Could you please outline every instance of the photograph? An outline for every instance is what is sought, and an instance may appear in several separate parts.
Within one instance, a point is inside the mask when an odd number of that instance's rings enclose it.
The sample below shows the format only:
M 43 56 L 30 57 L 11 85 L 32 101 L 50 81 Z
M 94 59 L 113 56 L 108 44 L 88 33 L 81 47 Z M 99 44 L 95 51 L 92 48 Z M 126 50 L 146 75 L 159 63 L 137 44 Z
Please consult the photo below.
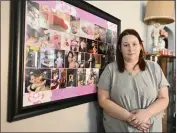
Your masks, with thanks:
M 70 46 L 70 51 L 73 51 L 78 52 L 79 51 L 80 37 L 79 36 L 71 35 L 70 38 L 71 41 Z
M 26 30 L 26 37 L 25 41 L 26 39 L 25 45 L 28 46 L 36 46 L 41 47 L 41 44 L 42 40 L 46 40 L 48 44 L 48 36 L 45 35 L 44 30 L 46 30 L 42 28 L 36 29 L 33 28 L 29 25 L 27 25 Z M 44 39 L 41 39 L 42 38 Z
M 85 86 L 86 84 L 86 69 L 79 68 L 78 70 L 77 68 L 77 84 L 78 88 L 80 86 Z
M 51 48 L 60 50 L 61 49 L 61 45 L 62 33 L 54 30 L 44 30 L 45 35 L 46 36 L 42 38 L 41 41 L 41 47 Z
M 78 54 L 78 58 L 79 68 L 85 68 L 85 53 L 79 52 Z
M 39 47 L 29 46 L 27 47 L 26 48 L 26 59 L 25 64 L 26 62 L 26 67 L 27 67 L 37 68 L 38 66 L 38 62 L 39 64 L 38 59 L 39 54 L 38 53 L 40 49 Z
M 80 52 L 87 52 L 87 39 L 82 37 L 80 37 L 79 51 Z
M 56 10 L 55 14 L 54 12 L 53 15 L 53 22 L 50 26 L 49 28 L 60 31 L 70 33 L 70 28 L 71 30 L 70 23 L 70 15 Z
M 94 39 L 94 24 L 91 23 L 83 20 L 80 20 L 80 36 L 83 37 L 91 39 Z
M 25 93 L 36 92 L 42 91 L 46 91 L 50 90 L 51 76 L 51 70 L 49 69 L 26 69 L 25 82 Z
M 94 68 L 96 63 L 96 61 L 94 55 L 90 53 L 89 55 L 89 53 L 85 53 L 85 68 Z
M 77 69 L 67 69 L 67 87 L 76 87 L 77 73 Z
M 99 75 L 99 69 L 94 68 L 96 69 L 92 68 L 89 68 L 91 69 L 86 69 L 86 84 L 89 85 L 97 84 L 98 79 Z
M 65 88 L 66 86 L 66 69 L 52 69 L 52 73 L 51 86 L 50 85 L 51 90 Z
M 69 51 L 65 51 L 65 68 L 79 68 L 78 57 L 78 52 Z
M 102 42 L 106 42 L 106 28 L 104 28 L 95 24 L 94 27 L 94 40 L 101 41 Z
M 39 4 L 35 2 L 29 1 L 27 3 L 27 7 L 26 20 L 26 24 L 27 24 L 32 28 L 38 31 L 40 28 L 40 20 L 39 22 L 40 18 L 40 13 Z
M 50 8 L 49 6 L 40 5 L 40 26 L 44 28 L 51 29 L 55 30 L 69 33 L 70 31 L 70 15 L 64 13 L 59 11 L 53 12 Z
M 98 54 L 106 54 L 106 43 L 100 42 L 98 40 Z
M 53 68 L 54 66 L 55 51 L 54 49 L 41 48 L 40 51 L 39 55 L 40 53 L 40 61 L 39 68 Z
M 115 52 L 114 45 L 110 44 L 107 44 L 107 53 L 108 59 L 108 63 L 115 61 L 115 55 L 116 57 Z
M 54 63 L 54 68 L 64 68 L 64 59 L 65 51 L 63 50 L 55 50 L 55 54 Z
M 94 68 L 101 68 L 101 55 L 97 54 L 93 54 L 93 55 L 95 59 L 95 64 Z
M 90 53 L 97 54 L 98 52 L 98 42 L 93 40 L 87 39 L 87 52 Z
M 117 43 L 117 32 L 113 31 L 112 32 L 112 44 L 116 45 Z
M 61 46 L 61 50 L 68 50 L 69 52 L 70 48 L 71 40 L 70 34 L 64 33 L 62 33 L 62 37 Z
M 112 43 L 114 46 L 114 54 L 116 54 L 117 41 L 117 32 L 113 31 L 112 34 L 113 32 L 112 37 Z
M 53 14 L 53 13 L 51 9 L 48 5 L 44 5 L 40 4 L 40 10 L 39 17 L 40 27 L 44 28 L 49 29 L 50 25 L 54 24 L 53 23 L 53 17 L 54 19 Z
M 71 33 L 77 35 L 79 35 L 80 31 L 80 18 L 76 17 L 71 15 L 70 17 L 70 21 Z
M 111 43 L 112 45 L 112 31 L 108 29 L 107 28 L 106 35 L 106 41 L 107 43 Z
M 107 64 L 108 60 L 108 56 L 106 55 L 101 55 L 101 69 L 104 69 L 108 63 Z

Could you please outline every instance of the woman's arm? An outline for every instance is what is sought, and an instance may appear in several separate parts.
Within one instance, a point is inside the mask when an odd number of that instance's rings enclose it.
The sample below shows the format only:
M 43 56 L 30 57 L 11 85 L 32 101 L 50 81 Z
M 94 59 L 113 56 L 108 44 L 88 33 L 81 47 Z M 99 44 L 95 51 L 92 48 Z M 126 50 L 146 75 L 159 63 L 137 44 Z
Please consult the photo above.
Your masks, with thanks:
M 141 109 L 132 111 L 132 113 L 135 113 L 135 115 L 129 118 L 128 122 L 135 127 L 139 126 L 140 124 L 144 123 L 149 119 L 153 117 L 163 111 L 168 105 L 169 101 L 168 92 L 168 88 L 166 87 L 162 87 L 161 89 L 160 87 L 157 98 L 155 102 L 145 109 Z
M 110 100 L 109 92 L 103 89 L 99 88 L 98 89 L 98 100 L 99 104 L 104 110 L 106 112 L 111 116 L 118 119 L 122 120 L 127 121 L 128 119 L 132 114 L 128 111 L 120 106 L 114 102 Z
M 161 112 L 167 108 L 169 102 L 168 89 L 166 86 L 161 88 L 160 87 L 158 94 L 157 99 L 153 104 L 149 106 L 146 110 L 148 113 L 149 115 L 150 113 L 150 117 L 154 116 Z

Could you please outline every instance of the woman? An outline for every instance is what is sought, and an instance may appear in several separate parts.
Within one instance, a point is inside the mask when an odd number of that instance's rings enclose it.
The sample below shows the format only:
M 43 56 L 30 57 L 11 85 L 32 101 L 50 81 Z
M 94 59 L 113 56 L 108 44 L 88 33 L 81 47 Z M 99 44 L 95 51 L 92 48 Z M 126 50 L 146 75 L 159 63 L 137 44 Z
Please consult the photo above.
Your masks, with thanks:
M 69 51 L 66 57 L 65 66 L 65 68 L 69 68 L 70 64 L 73 60 L 73 56 L 74 56 L 72 51 Z
M 106 66 L 103 72 L 100 77 L 98 84 L 98 98 L 100 106 L 104 109 L 104 117 L 103 122 L 106 132 L 162 132 L 162 112 L 167 106 L 169 101 L 168 94 L 168 89 L 169 84 L 164 75 L 160 67 L 157 63 L 150 61 L 144 60 L 143 55 L 143 44 L 141 39 L 139 35 L 135 30 L 131 29 L 127 29 L 120 34 L 117 47 L 116 56 L 117 61 L 111 63 Z

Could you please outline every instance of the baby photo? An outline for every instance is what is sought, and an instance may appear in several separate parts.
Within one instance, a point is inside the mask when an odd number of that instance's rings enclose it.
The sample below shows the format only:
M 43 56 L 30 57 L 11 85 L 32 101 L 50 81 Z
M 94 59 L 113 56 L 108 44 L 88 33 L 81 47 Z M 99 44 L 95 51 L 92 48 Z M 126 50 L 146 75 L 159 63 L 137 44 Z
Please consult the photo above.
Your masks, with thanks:
M 25 93 L 35 92 L 44 91 L 50 90 L 50 84 L 51 80 L 50 82 L 51 76 L 51 70 L 49 69 L 26 69 L 25 74 Z
M 79 35 L 80 27 L 80 18 L 76 17 L 71 15 L 70 17 L 70 21 L 71 33 L 74 34 Z
M 83 37 L 91 39 L 94 39 L 94 24 L 91 23 L 83 20 L 80 20 L 80 36 Z
M 80 37 L 79 51 L 82 52 L 86 52 L 87 50 L 87 39 L 82 37 Z
M 85 86 L 86 84 L 86 69 L 82 69 L 80 68 L 78 69 L 77 70 L 77 84 L 78 88 L 80 86 Z
M 78 52 L 79 50 L 80 38 L 78 36 L 72 35 L 70 37 L 71 42 L 70 45 L 70 51 L 73 51 Z
M 40 28 L 39 17 L 40 16 L 39 13 L 39 4 L 35 2 L 29 1 L 27 3 L 27 11 L 26 20 L 26 24 L 30 25 L 31 27 L 32 28 L 38 30 Z
M 38 48 L 40 47 L 35 47 L 30 46 L 26 47 L 26 67 L 28 67 L 37 68 L 38 64 L 38 59 L 37 61 L 38 57 L 38 53 L 40 49 Z
M 55 50 L 55 54 L 54 63 L 54 68 L 63 68 L 64 66 L 64 52 L 66 51 L 62 50 Z
M 37 30 L 33 28 L 29 25 L 27 25 L 26 36 L 26 43 L 25 41 L 26 46 L 39 46 L 40 47 L 41 46 L 40 39 L 40 38 L 45 37 L 44 30 L 45 29 L 40 28 Z
M 94 68 L 96 63 L 96 61 L 94 55 L 94 54 L 89 53 L 91 54 L 87 53 L 85 53 L 85 68 Z
M 42 38 L 41 42 L 41 46 L 44 47 L 48 48 L 59 49 L 57 50 L 61 49 L 61 42 L 62 36 L 61 32 L 60 32 L 53 30 L 44 30 L 45 35 L 46 36 Z
M 50 85 L 51 90 L 64 88 L 66 87 L 66 69 L 52 69 L 52 74 L 51 87 Z
M 60 31 L 70 33 L 70 28 L 71 30 L 70 23 L 70 15 L 68 14 L 62 13 L 64 12 L 56 11 L 57 12 L 53 13 L 53 22 L 50 26 L 49 28 Z
M 41 48 L 40 51 L 40 63 L 39 67 L 42 68 L 53 68 L 54 66 L 55 51 L 54 49 Z
M 94 40 L 103 41 L 101 42 L 106 42 L 106 28 L 104 28 L 95 24 L 94 29 Z
M 40 10 L 39 17 L 40 27 L 46 28 L 49 29 L 49 26 L 53 24 L 53 20 L 54 18 L 52 10 L 51 11 L 50 7 L 44 5 L 40 5 Z
M 91 68 L 90 69 L 86 69 L 86 84 L 89 85 L 97 84 L 98 79 L 99 75 L 99 69 L 95 69 Z
M 53 12 L 50 7 L 43 5 L 41 5 L 40 8 L 40 26 L 48 29 L 51 29 L 64 32 L 68 32 L 69 34 L 70 30 L 70 15 L 63 13 L 59 11 Z
M 106 54 L 106 43 L 100 42 L 98 42 L 98 54 Z
M 67 87 L 76 87 L 76 83 L 77 73 L 77 69 L 67 69 Z
M 97 54 L 98 52 L 98 42 L 93 40 L 87 39 L 87 52 L 90 53 Z
M 107 28 L 106 37 L 106 41 L 107 43 L 111 43 L 112 45 L 112 31 L 108 29 Z
M 66 33 L 62 33 L 62 37 L 61 46 L 61 50 L 68 50 L 69 52 L 70 49 L 71 39 L 70 35 Z

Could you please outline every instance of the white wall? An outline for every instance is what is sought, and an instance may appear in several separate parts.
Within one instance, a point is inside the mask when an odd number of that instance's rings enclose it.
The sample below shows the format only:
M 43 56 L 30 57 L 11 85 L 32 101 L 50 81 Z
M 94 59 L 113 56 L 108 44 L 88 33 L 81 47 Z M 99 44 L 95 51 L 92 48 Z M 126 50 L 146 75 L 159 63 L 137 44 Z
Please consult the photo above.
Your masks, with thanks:
M 70 108 L 65 109 L 46 114 L 26 119 L 11 123 L 6 122 L 7 108 L 7 99 L 8 69 L 8 65 L 9 33 L 9 1 L 2 1 L 1 4 L 1 66 L 1 94 L 1 131 L 4 132 L 61 132 L 92 132 L 97 131 L 96 118 L 97 120 L 98 115 L 96 112 L 95 104 L 93 102 L 84 104 Z M 127 28 L 133 28 L 137 30 L 140 34 L 143 40 L 146 41 L 146 34 L 145 30 L 146 26 L 142 23 L 142 3 L 138 1 L 106 1 L 90 1 L 88 2 L 111 14 L 121 19 L 122 26 L 121 31 Z

